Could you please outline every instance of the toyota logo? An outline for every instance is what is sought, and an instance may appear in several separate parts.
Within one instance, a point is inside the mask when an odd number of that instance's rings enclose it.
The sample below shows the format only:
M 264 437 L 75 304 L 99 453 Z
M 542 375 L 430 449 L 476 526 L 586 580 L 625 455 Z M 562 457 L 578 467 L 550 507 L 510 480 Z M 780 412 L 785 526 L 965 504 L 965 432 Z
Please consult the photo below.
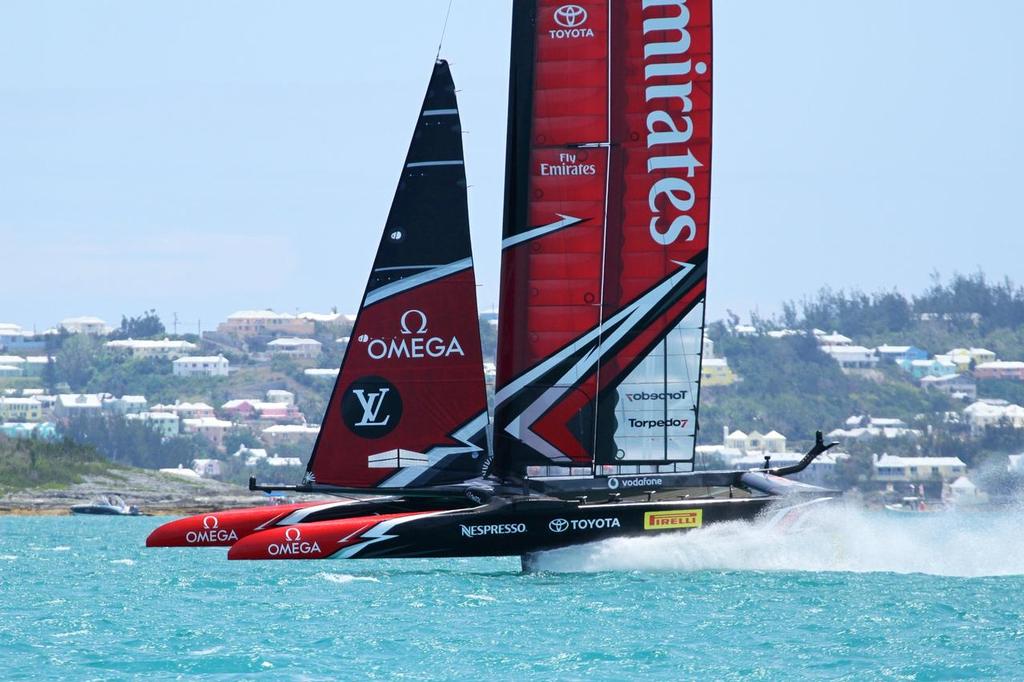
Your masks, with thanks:
M 296 527 L 289 527 L 285 532 L 284 536 L 286 541 L 294 542 L 299 540 L 301 536 L 301 531 Z
M 550 521 L 548 525 L 551 531 L 557 533 L 561 533 L 565 531 L 569 526 L 569 522 L 562 518 L 557 518 Z
M 579 26 L 585 23 L 588 17 L 587 11 L 582 6 L 570 4 L 571 5 L 564 5 L 555 10 L 554 19 L 557 24 L 565 28 L 571 28 Z
M 217 529 L 219 526 L 219 519 L 215 516 L 210 515 L 204 517 L 202 523 L 204 529 Z

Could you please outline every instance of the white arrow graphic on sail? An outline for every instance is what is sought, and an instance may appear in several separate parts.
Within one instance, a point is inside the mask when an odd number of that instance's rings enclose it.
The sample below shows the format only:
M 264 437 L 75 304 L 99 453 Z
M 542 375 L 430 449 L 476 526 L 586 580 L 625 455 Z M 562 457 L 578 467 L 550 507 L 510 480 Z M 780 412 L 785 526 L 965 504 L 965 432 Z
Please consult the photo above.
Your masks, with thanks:
M 502 241 L 502 250 L 523 242 L 528 241 L 552 232 L 574 225 L 583 221 L 585 219 L 556 213 L 560 220 L 548 224 L 533 228 L 514 236 L 507 238 Z

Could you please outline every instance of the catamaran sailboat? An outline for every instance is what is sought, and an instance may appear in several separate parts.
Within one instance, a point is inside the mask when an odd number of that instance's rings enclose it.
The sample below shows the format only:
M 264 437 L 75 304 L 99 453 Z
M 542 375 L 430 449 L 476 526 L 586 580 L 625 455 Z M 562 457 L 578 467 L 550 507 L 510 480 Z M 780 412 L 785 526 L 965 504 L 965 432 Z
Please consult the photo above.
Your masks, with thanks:
M 302 506 L 272 514 L 242 510 L 183 519 L 153 532 L 149 544 L 225 544 L 230 559 L 283 559 L 521 555 L 619 536 L 691 530 L 719 522 L 754 518 L 768 511 L 789 516 L 829 498 L 832 492 L 788 479 L 833 445 L 820 438 L 798 465 L 749 471 L 694 471 L 707 267 L 711 156 L 711 0 L 591 1 L 574 5 L 538 0 L 514 1 L 496 391 L 491 425 L 484 392 L 458 107 L 447 63 L 437 61 L 353 334 L 304 479 L 294 490 L 335 495 L 362 493 L 378 497 Z M 169 540 L 216 525 L 223 535 L 202 543 Z

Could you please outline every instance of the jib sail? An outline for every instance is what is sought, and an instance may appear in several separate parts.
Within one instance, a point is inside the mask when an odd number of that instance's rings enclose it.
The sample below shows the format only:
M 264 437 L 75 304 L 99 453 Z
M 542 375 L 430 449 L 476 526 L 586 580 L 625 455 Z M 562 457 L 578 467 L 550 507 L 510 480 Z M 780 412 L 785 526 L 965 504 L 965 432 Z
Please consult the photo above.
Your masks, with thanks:
M 593 0 L 572 4 L 549 0 L 515 0 L 513 24 L 497 388 L 495 403 L 495 459 L 491 473 L 508 478 L 542 474 L 575 475 L 691 470 L 696 434 L 708 239 L 711 148 L 711 0 Z
M 438 60 L 434 69 L 351 337 L 303 482 L 319 487 L 370 488 L 420 487 L 457 482 L 479 476 L 484 461 L 488 420 L 469 226 L 461 126 L 453 82 L 447 62 Z

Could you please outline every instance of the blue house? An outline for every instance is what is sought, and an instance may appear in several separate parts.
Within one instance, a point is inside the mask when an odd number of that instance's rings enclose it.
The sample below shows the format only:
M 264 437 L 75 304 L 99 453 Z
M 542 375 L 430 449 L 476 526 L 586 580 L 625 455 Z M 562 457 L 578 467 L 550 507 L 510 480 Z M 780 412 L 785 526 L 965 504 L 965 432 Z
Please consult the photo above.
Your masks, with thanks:
M 881 345 L 876 350 L 877 354 L 882 362 L 888 362 L 899 364 L 903 361 L 923 360 L 928 358 L 928 352 L 923 349 L 910 345 L 902 346 Z

